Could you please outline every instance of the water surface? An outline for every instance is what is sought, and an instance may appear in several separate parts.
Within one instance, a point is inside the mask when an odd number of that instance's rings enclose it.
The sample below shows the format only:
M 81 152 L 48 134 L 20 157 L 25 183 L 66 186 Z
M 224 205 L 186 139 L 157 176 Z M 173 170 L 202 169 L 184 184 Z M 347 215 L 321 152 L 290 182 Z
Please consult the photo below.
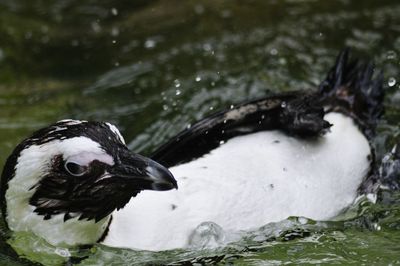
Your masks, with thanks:
M 386 96 L 386 114 L 379 124 L 378 137 L 374 140 L 378 161 L 399 140 L 400 102 L 400 3 L 396 0 L 372 1 L 324 0 L 240 1 L 206 0 L 130 1 L 39 1 L 3 0 L 0 4 L 0 159 L 2 164 L 15 145 L 34 130 L 60 119 L 69 118 L 110 121 L 118 125 L 132 150 L 146 155 L 169 138 L 205 115 L 232 104 L 277 92 L 299 89 L 313 89 L 319 84 L 341 49 L 349 45 L 358 56 L 374 59 L 377 69 L 384 69 Z M 100 245 L 84 251 L 57 249 L 30 235 L 21 234 L 8 241 L 19 251 L 34 248 L 34 252 L 26 255 L 29 259 L 50 265 L 61 262 L 70 252 L 78 257 L 89 256 L 81 265 L 167 264 L 183 264 L 189 261 L 195 262 L 243 265 L 319 264 L 400 264 L 400 197 L 398 192 L 382 192 L 376 205 L 363 201 L 346 214 L 341 221 L 325 223 L 293 218 L 274 224 L 269 224 L 238 242 L 221 249 L 199 251 L 179 250 L 164 252 L 149 252 L 110 248 Z M 0 244 L 0 261 L 8 265 L 30 265 L 29 261 L 17 257 L 6 243 L 3 224 Z

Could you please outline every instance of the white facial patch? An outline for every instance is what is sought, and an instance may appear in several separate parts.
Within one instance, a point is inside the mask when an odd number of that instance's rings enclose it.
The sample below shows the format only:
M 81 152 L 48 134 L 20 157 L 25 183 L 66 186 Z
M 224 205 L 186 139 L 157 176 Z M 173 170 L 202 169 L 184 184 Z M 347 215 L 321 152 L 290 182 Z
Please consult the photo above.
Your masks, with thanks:
M 86 166 L 88 166 L 92 161 L 96 160 L 107 164 L 112 166 L 114 163 L 113 157 L 105 153 L 98 154 L 96 153 L 87 152 L 83 152 L 63 159 L 67 160 L 66 161 L 75 163 L 79 165 Z
M 39 145 L 33 145 L 21 151 L 15 167 L 15 175 L 8 183 L 8 188 L 5 196 L 7 204 L 7 215 L 6 219 L 11 230 L 16 231 L 31 231 L 37 235 L 42 237 L 52 244 L 64 244 L 68 245 L 89 244 L 94 242 L 101 237 L 106 227 L 109 216 L 97 223 L 93 221 L 79 221 L 75 218 L 63 223 L 63 214 L 61 214 L 44 221 L 43 216 L 34 213 L 35 207 L 29 204 L 29 200 L 36 190 L 32 188 L 51 170 L 52 160 L 56 155 L 61 155 L 65 158 L 74 159 L 78 161 L 88 163 L 94 160 L 98 160 L 110 165 L 114 164 L 113 158 L 101 148 L 100 144 L 86 137 L 81 136 L 62 140 L 55 140 Z

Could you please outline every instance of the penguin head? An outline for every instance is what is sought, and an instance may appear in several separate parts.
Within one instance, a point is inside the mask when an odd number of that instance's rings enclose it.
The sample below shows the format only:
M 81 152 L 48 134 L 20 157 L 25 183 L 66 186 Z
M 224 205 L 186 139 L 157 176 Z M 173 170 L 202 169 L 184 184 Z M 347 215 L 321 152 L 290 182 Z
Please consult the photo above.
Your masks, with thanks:
M 70 245 L 83 244 L 90 244 L 98 241 L 108 226 L 112 212 L 123 207 L 142 190 L 166 190 L 177 188 L 177 184 L 171 173 L 165 167 L 150 159 L 130 151 L 125 144 L 124 140 L 116 127 L 108 123 L 82 121 L 74 120 L 64 120 L 37 131 L 18 145 L 8 159 L 3 170 L 0 192 L 3 216 L 9 228 L 15 231 L 31 231 L 54 244 L 62 243 Z

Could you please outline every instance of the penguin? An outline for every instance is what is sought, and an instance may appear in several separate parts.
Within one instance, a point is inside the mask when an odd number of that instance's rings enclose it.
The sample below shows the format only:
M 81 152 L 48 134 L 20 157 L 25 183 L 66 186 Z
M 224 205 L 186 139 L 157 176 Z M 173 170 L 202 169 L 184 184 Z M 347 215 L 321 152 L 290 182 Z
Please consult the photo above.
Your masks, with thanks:
M 271 222 L 276 222 L 292 216 L 301 216 L 316 220 L 331 220 L 351 206 L 360 195 L 374 194 L 379 186 L 378 171 L 375 166 L 375 157 L 372 142 L 377 122 L 383 113 L 383 75 L 374 70 L 373 64 L 350 58 L 347 48 L 339 54 L 335 64 L 316 90 L 286 92 L 242 103 L 204 118 L 166 142 L 147 158 L 128 150 L 118 128 L 108 123 L 64 120 L 38 131 L 18 145 L 7 160 L 3 170 L 0 192 L 3 216 L 9 228 L 14 231 L 30 231 L 54 245 L 74 246 L 99 242 L 111 246 L 154 251 L 195 247 L 202 235 L 211 232 L 213 246 L 222 245 L 232 240 L 237 233 L 251 231 Z

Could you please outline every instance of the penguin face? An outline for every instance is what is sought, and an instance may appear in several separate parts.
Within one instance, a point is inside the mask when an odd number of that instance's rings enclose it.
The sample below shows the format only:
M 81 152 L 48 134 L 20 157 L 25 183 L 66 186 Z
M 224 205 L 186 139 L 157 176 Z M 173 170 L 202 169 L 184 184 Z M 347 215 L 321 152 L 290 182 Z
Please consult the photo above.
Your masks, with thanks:
M 30 137 L 17 146 L 7 161 L 2 175 L 0 195 L 2 199 L 2 210 L 10 229 L 20 231 L 41 231 L 39 221 L 60 227 L 70 224 L 72 219 L 75 223 L 83 222 L 94 224 L 103 221 L 101 228 L 105 230 L 104 223 L 114 210 L 122 208 L 142 190 L 168 190 L 177 187 L 176 181 L 168 170 L 154 161 L 128 150 L 121 135 L 114 125 L 105 123 L 70 120 L 63 120 L 36 132 Z M 89 241 L 77 241 L 84 243 Z

